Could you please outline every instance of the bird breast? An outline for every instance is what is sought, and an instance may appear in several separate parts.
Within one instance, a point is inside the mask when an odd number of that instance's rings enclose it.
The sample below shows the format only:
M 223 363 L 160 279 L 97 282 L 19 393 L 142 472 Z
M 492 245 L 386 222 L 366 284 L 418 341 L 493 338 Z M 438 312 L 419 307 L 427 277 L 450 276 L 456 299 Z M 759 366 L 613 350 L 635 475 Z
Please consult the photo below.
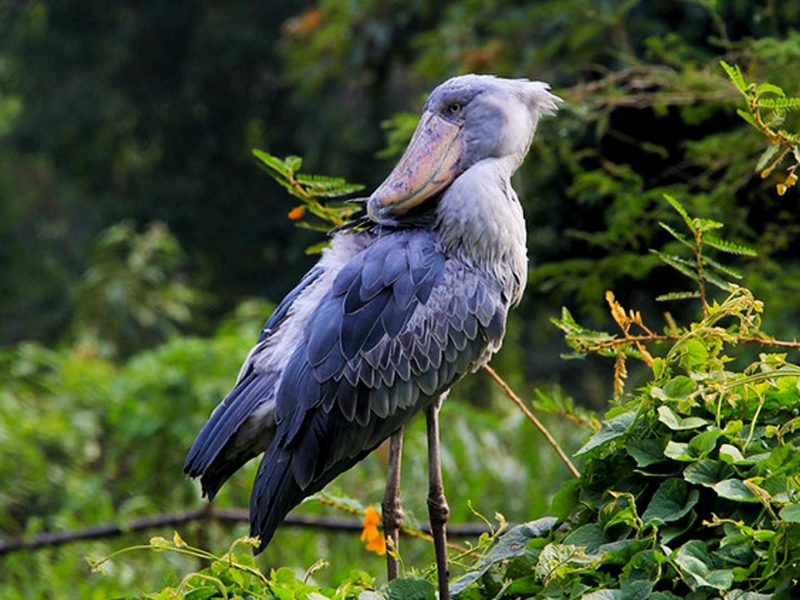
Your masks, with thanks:
M 444 253 L 456 256 L 467 264 L 486 272 L 501 284 L 507 299 L 512 304 L 517 304 L 521 299 L 527 277 L 526 229 L 522 208 L 510 183 L 510 176 L 513 166 L 510 159 L 484 159 L 460 175 L 443 195 L 437 208 L 436 227 Z

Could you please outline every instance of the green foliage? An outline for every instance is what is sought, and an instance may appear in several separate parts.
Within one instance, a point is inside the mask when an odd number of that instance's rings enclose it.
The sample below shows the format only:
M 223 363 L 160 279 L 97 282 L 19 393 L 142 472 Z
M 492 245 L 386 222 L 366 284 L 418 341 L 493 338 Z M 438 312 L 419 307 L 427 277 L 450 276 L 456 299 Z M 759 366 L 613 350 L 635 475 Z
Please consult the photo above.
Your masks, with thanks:
M 152 537 L 148 545 L 125 548 L 101 560 L 88 559 L 92 570 L 102 572 L 104 564 L 124 553 L 143 550 L 150 550 L 157 553 L 170 552 L 197 558 L 210 563 L 208 567 L 185 575 L 177 587 L 168 587 L 156 593 L 125 597 L 158 600 L 182 598 L 191 600 L 234 597 L 271 599 L 280 600 L 330 598 L 337 600 L 366 600 L 370 597 L 363 594 L 374 589 L 372 579 L 365 572 L 353 572 L 337 589 L 323 588 L 311 582 L 312 576 L 327 565 L 323 560 L 312 565 L 301 577 L 290 568 L 284 567 L 272 570 L 269 577 L 265 576 L 256 565 L 250 549 L 259 544 L 255 538 L 241 538 L 235 541 L 224 555 L 218 556 L 201 549 L 189 546 L 176 531 L 171 541 L 161 537 Z
M 657 598 L 656 592 L 694 598 L 736 597 L 741 592 L 761 592 L 772 598 L 788 598 L 800 573 L 797 566 L 800 532 L 793 516 L 797 504 L 798 444 L 794 408 L 800 400 L 800 368 L 787 362 L 782 355 L 766 354 L 738 373 L 724 368 L 724 347 L 700 334 L 690 338 L 699 357 L 689 360 L 684 352 L 673 352 L 657 363 L 653 380 L 610 412 L 600 431 L 577 453 L 586 456 L 581 483 L 569 488 L 573 508 L 566 520 L 570 530 L 532 540 L 518 557 L 537 578 L 529 583 L 528 593 L 573 598 L 592 592 L 617 590 L 607 597 L 627 597 L 627 591 L 637 587 L 641 598 Z M 494 575 L 494 585 L 516 578 L 521 565 L 510 563 Z M 547 567 L 558 556 L 557 568 Z
M 744 97 L 747 103 L 747 111 L 740 110 L 736 111 L 743 119 L 766 137 L 770 144 L 758 160 L 754 170 L 760 173 L 762 178 L 766 178 L 787 162 L 785 179 L 776 185 L 778 195 L 783 196 L 789 188 L 793 187 L 798 181 L 797 169 L 800 165 L 800 134 L 791 132 L 783 128 L 790 113 L 800 110 L 800 97 L 789 97 L 781 87 L 772 83 L 747 84 L 739 67 L 721 60 L 721 65 L 736 88 Z
M 302 165 L 302 158 L 295 156 L 288 156 L 284 160 L 260 150 L 254 149 L 253 154 L 259 161 L 261 166 L 270 176 L 293 196 L 302 202 L 289 212 L 289 218 L 301 227 L 318 231 L 326 232 L 333 226 L 343 225 L 359 208 L 352 205 L 323 203 L 324 199 L 334 198 L 351 194 L 362 189 L 363 185 L 350 183 L 342 178 L 319 175 L 311 175 L 298 172 Z M 316 222 L 300 221 L 307 210 L 323 223 Z M 316 252 L 321 248 L 316 244 L 311 249 Z
M 249 301 L 225 319 L 211 337 L 178 337 L 125 359 L 98 356 L 89 345 L 66 345 L 56 351 L 32 343 L 6 350 L 0 357 L 0 535 L 5 539 L 111 524 L 124 525 L 134 519 L 199 506 L 200 486 L 181 477 L 184 454 L 210 411 L 227 392 L 270 307 L 264 302 Z M 516 521 L 531 513 L 542 513 L 567 474 L 558 459 L 544 450 L 522 415 L 510 406 L 484 399 L 492 409 L 476 409 L 460 400 L 465 386 L 458 387 L 443 412 L 449 426 L 442 431 L 445 485 L 452 495 L 450 504 L 453 523 L 475 521 L 471 505 L 484 512 L 502 511 Z M 104 556 L 121 547 L 141 542 L 141 532 L 103 541 L 88 541 L 50 550 L 24 551 L 0 557 L 5 598 L 62 597 L 52 589 L 70 581 L 71 595 L 99 599 L 178 585 L 183 575 L 196 569 L 196 561 L 176 555 L 155 562 L 148 554 L 128 555 L 108 567 L 106 575 L 86 576 L 83 556 Z M 331 568 L 316 575 L 317 581 L 339 585 L 356 566 L 374 575 L 382 573 L 384 559 L 366 551 L 355 535 L 282 528 L 259 564 L 309 566 L 323 556 L 337 557 Z M 331 492 L 359 499 L 364 504 L 380 504 L 385 479 L 386 453 L 380 450 L 331 485 Z M 407 524 L 417 527 L 428 520 L 424 494 L 428 474 L 425 461 L 406 460 L 402 475 Z M 193 545 L 216 550 L 227 547 L 233 537 L 245 534 L 245 526 L 222 526 L 200 522 L 181 531 Z M 246 507 L 255 471 L 255 462 L 231 479 L 214 502 L 219 507 Z M 427 565 L 433 556 L 428 542 L 403 538 L 403 558 L 410 576 L 414 565 Z M 424 456 L 427 448 L 424 419 L 409 427 L 405 441 L 407 456 Z M 548 423 L 568 449 L 579 447 L 581 434 L 573 425 L 552 420 Z M 308 517 L 342 516 L 326 506 L 308 503 L 298 510 Z M 499 489 L 517 489 L 498 502 L 495 492 Z
M 705 255 L 705 247 L 710 247 L 724 253 L 742 256 L 756 256 L 758 252 L 748 246 L 721 238 L 711 232 L 723 229 L 723 224 L 709 219 L 691 218 L 679 201 L 668 195 L 664 196 L 668 202 L 682 218 L 685 226 L 691 236 L 691 241 L 684 235 L 665 223 L 660 222 L 661 227 L 683 246 L 692 252 L 692 258 L 688 260 L 680 256 L 658 251 L 652 251 L 666 264 L 694 281 L 704 312 L 706 308 L 706 282 L 724 291 L 732 291 L 733 285 L 725 279 L 731 278 L 741 280 L 742 276 L 739 272 Z M 684 292 L 671 292 L 670 294 L 659 296 L 656 300 L 670 300 L 692 298 L 695 294 Z
M 151 224 L 143 233 L 138 233 L 130 222 L 121 222 L 102 232 L 95 246 L 93 264 L 83 277 L 75 292 L 73 329 L 81 344 L 96 345 L 102 355 L 129 354 L 133 351 L 150 346 L 187 327 L 206 298 L 200 291 L 193 288 L 186 282 L 180 270 L 187 259 L 175 238 L 163 224 Z
M 566 305 L 575 327 L 601 331 L 605 315 L 598 299 L 610 287 L 625 304 L 636 303 L 654 324 L 665 305 L 673 313 L 666 315 L 663 336 L 696 311 L 695 303 L 655 304 L 654 297 L 698 297 L 675 270 L 645 248 L 696 263 L 694 254 L 659 223 L 681 232 L 666 192 L 692 212 L 726 225 L 727 238 L 746 241 L 759 256 L 732 264 L 744 279 L 716 273 L 724 281 L 746 282 L 753 295 L 765 301 L 759 339 L 769 339 L 764 330 L 780 332 L 781 338 L 800 337 L 797 298 L 800 297 L 800 226 L 787 179 L 793 153 L 787 155 L 765 180 L 759 174 L 776 164 L 785 146 L 770 144 L 763 130 L 736 118 L 731 101 L 741 94 L 719 67 L 719 58 L 740 66 L 741 79 L 758 97 L 762 122 L 773 131 L 796 135 L 796 101 L 800 89 L 800 8 L 793 2 L 586 3 L 584 0 L 457 2 L 434 8 L 429 2 L 235 1 L 223 4 L 87 4 L 78 0 L 37 0 L 0 9 L 0 343 L 41 340 L 3 349 L 0 360 L 0 529 L 5 537 L 122 521 L 161 510 L 183 510 L 200 492 L 179 476 L 184 450 L 231 380 L 269 308 L 250 301 L 216 330 L 198 318 L 175 319 L 172 310 L 154 314 L 162 326 L 142 327 L 132 315 L 103 315 L 102 294 L 85 317 L 99 333 L 89 336 L 73 325 L 78 287 L 96 260 L 97 235 L 123 218 L 141 224 L 164 222 L 186 250 L 187 259 L 169 270 L 171 282 L 214 291 L 215 316 L 232 313 L 244 296 L 279 299 L 307 267 L 305 232 L 297 232 L 284 215 L 282 190 L 270 186 L 247 159 L 246 148 L 285 149 L 304 157 L 308 171 L 346 175 L 375 186 L 400 152 L 426 92 L 441 80 L 462 71 L 546 80 L 568 101 L 556 120 L 542 123 L 528 160 L 515 180 L 527 217 L 531 270 L 526 302 L 512 316 L 503 353 L 496 359 L 516 389 L 547 381 L 547 393 L 538 396 L 537 407 L 568 418 L 556 425 L 559 440 L 574 439 L 599 425 L 580 406 L 605 406 L 609 378 L 602 361 L 558 362 L 561 334 L 540 325 Z M 543 449 L 520 415 L 492 403 L 493 395 L 480 376 L 464 382 L 445 409 L 445 474 L 454 521 L 472 519 L 467 502 L 471 498 L 484 513 L 500 510 L 516 523 L 544 513 L 564 469 Z M 104 577 L 87 575 L 82 556 L 102 555 L 139 537 L 19 553 L 1 559 L 3 596 L 107 598 L 138 590 L 180 585 L 174 574 L 198 569 L 194 557 L 131 555 Z M 354 565 L 373 574 L 382 572 L 380 560 L 343 535 L 280 531 L 267 557 L 271 564 L 312 565 L 319 556 L 337 556 L 332 569 L 317 576 L 339 582 Z M 529 595 L 541 583 L 530 563 L 498 562 L 462 595 Z M 371 502 L 380 500 L 384 465 L 377 455 L 336 483 L 337 491 Z M 714 339 L 745 365 L 756 362 L 751 343 L 724 337 L 732 317 L 704 325 Z M 223 548 L 244 530 L 187 528 L 195 546 Z M 120 355 L 110 344 L 76 342 L 104 336 L 96 324 L 107 320 L 134 333 Z M 218 500 L 223 507 L 246 504 L 253 470 L 234 478 Z M 428 546 L 412 539 L 402 546 L 405 565 L 429 564 Z M 425 465 L 406 460 L 405 490 L 424 489 Z M 570 512 L 575 486 L 558 493 L 551 513 L 563 518 Z M 708 561 L 696 543 L 676 556 L 676 563 L 698 566 Z M 593 598 L 634 597 L 648 586 L 635 581 Z M 405 499 L 412 521 L 425 521 L 425 502 L 410 492 Z M 424 427 L 408 432 L 408 453 L 424 455 Z M 546 552 L 557 563 L 582 560 L 572 548 L 553 547 Z M 653 370 L 631 368 L 628 385 L 650 386 Z M 663 418 L 684 427 L 705 416 L 676 412 Z M 681 351 L 685 361 L 703 361 L 703 349 L 688 342 Z M 704 232 L 704 255 L 729 268 L 712 250 L 714 231 Z M 646 347 L 662 358 L 677 340 L 662 340 Z M 458 403 L 458 395 L 494 408 L 488 413 Z M 645 356 L 631 341 L 622 345 L 625 358 Z M 793 523 L 797 508 L 783 507 L 778 518 Z M 768 594 L 727 592 L 730 598 L 765 598 Z M 718 305 L 726 303 L 727 293 L 711 287 Z M 737 301 L 756 309 L 752 297 L 740 292 Z M 785 92 L 749 81 L 779 82 Z M 779 184 L 787 187 L 785 198 L 770 193 Z M 306 514 L 322 514 L 323 507 L 305 505 Z M 619 362 L 618 345 L 603 351 Z M 176 330 L 205 336 L 177 339 Z M 756 122 L 747 100 L 741 113 Z
M 551 510 L 561 518 L 561 527 L 553 530 L 554 520 L 528 534 L 512 528 L 452 587 L 458 598 L 558 597 L 563 598 L 754 598 L 790 599 L 800 576 L 800 422 L 795 412 L 800 399 L 800 366 L 787 360 L 787 354 L 764 353 L 740 368 L 732 368 L 742 342 L 800 348 L 800 343 L 776 341 L 759 330 L 763 305 L 746 289 L 727 284 L 730 294 L 722 303 L 702 301 L 703 319 L 660 335 L 648 331 L 639 313 L 627 312 L 610 296 L 611 315 L 624 332 L 622 337 L 586 329 L 575 322 L 567 310 L 558 324 L 575 350 L 617 356 L 617 378 L 621 378 L 619 358 L 630 354 L 646 361 L 651 369 L 650 381 L 611 407 L 597 432 L 575 453 L 584 459 L 581 480 L 567 483 L 554 500 Z M 667 198 L 693 236 L 693 242 L 668 226 L 671 235 L 694 252 L 695 262 L 682 260 L 679 271 L 701 287 L 709 280 L 706 265 L 728 275 L 721 263 L 705 263 L 702 253 L 705 232 L 719 230 L 722 224 L 690 216 L 675 199 Z M 733 254 L 753 254 L 745 247 L 715 238 L 717 249 Z M 669 341 L 661 357 L 653 358 L 644 344 Z M 642 326 L 645 335 L 630 336 L 631 324 Z M 675 269 L 675 258 L 663 261 Z

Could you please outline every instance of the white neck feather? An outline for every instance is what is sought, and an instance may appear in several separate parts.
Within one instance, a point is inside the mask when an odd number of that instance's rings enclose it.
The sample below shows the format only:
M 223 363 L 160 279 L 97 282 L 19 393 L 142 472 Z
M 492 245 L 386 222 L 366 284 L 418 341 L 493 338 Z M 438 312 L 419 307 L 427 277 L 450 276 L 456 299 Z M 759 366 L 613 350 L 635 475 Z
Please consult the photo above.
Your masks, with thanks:
M 521 298 L 527 276 L 526 230 L 522 208 L 510 183 L 510 178 L 520 162 L 516 154 L 500 158 L 487 158 L 477 163 L 457 178 L 443 195 L 436 210 L 435 228 L 439 234 L 442 250 L 487 273 L 501 284 L 510 302 L 515 303 Z

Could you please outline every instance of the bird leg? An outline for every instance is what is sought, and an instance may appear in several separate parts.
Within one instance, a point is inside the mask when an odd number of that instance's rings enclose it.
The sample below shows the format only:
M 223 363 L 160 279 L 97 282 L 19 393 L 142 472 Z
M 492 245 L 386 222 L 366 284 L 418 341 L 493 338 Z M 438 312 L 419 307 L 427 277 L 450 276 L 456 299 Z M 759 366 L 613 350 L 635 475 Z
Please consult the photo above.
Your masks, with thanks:
M 441 395 L 427 410 L 426 414 L 429 462 L 429 484 L 428 505 L 431 530 L 434 540 L 437 569 L 439 594 L 439 600 L 449 600 L 449 576 L 447 552 L 446 524 L 449 516 L 449 508 L 444 493 L 441 468 L 438 415 L 440 407 L 446 395 Z
M 387 544 L 387 579 L 390 581 L 398 577 L 399 573 L 398 557 L 399 553 L 399 531 L 403 523 L 404 515 L 400 498 L 400 476 L 404 427 L 400 427 L 390 438 L 390 442 L 387 483 L 384 498 L 382 502 L 382 512 L 384 532 Z

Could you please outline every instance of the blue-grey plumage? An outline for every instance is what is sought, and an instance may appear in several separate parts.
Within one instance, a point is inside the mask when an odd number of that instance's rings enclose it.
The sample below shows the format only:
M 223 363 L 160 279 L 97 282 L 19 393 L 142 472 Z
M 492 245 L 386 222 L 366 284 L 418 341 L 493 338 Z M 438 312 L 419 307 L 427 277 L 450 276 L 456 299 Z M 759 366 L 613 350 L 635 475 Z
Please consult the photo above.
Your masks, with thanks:
M 290 509 L 362 459 L 421 410 L 429 406 L 459 378 L 485 364 L 502 343 L 508 310 L 522 298 L 527 266 L 523 213 L 509 180 L 527 152 L 540 117 L 555 112 L 558 100 L 543 83 L 467 74 L 450 80 L 435 89 L 426 103 L 421 122 L 398 166 L 367 202 L 367 212 L 374 225 L 368 232 L 338 232 L 318 263 L 276 309 L 243 366 L 234 389 L 214 411 L 189 452 L 184 471 L 201 479 L 204 494 L 212 498 L 227 478 L 250 459 L 264 452 L 251 498 L 251 533 L 260 536 L 262 550 Z

